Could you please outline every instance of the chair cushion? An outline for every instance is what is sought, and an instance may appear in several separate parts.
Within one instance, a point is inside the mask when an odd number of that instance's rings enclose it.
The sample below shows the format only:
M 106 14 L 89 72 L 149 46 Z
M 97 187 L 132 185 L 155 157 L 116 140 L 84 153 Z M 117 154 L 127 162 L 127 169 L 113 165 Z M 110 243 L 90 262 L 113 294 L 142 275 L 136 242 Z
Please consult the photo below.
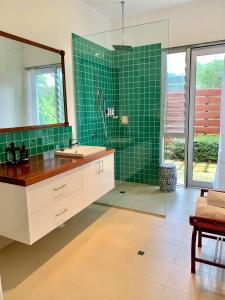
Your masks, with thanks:
M 207 201 L 209 205 L 216 206 L 220 207 L 225 208 L 225 193 L 213 191 L 210 190 L 208 193 L 207 197 Z
M 198 216 L 215 219 L 225 220 L 225 208 L 218 207 L 216 206 L 208 205 L 207 200 L 207 199 L 203 197 L 199 197 L 197 201 L 195 215 Z

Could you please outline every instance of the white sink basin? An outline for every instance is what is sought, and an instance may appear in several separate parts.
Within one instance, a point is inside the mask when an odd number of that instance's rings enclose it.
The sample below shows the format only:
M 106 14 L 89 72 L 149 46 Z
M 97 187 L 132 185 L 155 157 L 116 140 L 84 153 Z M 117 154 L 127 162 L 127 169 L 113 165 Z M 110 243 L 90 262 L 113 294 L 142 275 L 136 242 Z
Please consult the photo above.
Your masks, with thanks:
M 55 155 L 65 156 L 78 157 L 83 157 L 95 154 L 100 152 L 106 150 L 106 147 L 94 146 L 85 146 L 77 145 L 79 146 L 75 146 L 72 148 L 66 148 L 63 150 L 59 150 L 55 151 Z

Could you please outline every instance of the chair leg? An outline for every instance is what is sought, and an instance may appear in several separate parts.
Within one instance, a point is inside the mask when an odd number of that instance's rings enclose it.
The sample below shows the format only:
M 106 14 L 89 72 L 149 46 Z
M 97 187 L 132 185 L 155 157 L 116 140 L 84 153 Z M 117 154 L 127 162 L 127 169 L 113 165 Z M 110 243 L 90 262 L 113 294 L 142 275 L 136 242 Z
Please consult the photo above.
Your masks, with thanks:
M 202 245 L 202 233 L 200 230 L 198 233 L 198 247 L 200 247 L 201 249 Z
M 192 237 L 191 253 L 191 273 L 194 273 L 194 275 L 196 270 L 195 266 L 196 250 L 196 241 L 197 229 L 196 231 L 195 227 L 193 228 Z

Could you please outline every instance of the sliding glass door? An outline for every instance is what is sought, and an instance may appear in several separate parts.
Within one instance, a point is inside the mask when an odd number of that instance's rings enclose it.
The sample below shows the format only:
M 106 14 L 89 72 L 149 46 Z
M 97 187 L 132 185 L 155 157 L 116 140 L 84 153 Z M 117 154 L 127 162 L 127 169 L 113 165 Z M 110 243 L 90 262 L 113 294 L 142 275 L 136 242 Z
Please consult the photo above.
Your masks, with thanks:
M 221 92 L 225 52 L 225 45 L 223 46 L 216 46 L 180 49 L 166 54 L 166 62 L 164 70 L 166 74 L 165 79 L 164 116 L 164 128 L 163 141 L 164 149 L 163 153 L 165 162 L 171 162 L 176 164 L 178 176 L 178 183 L 185 186 L 202 187 L 212 187 L 215 177 L 217 159 L 219 143 L 220 125 L 220 114 Z
M 214 46 L 212 47 L 206 47 L 192 50 L 191 65 L 190 99 L 189 118 L 189 131 L 188 154 L 188 167 L 187 171 L 188 177 L 188 186 L 207 187 L 212 187 L 215 177 L 218 150 L 220 129 L 220 114 L 221 92 L 225 51 L 225 46 Z

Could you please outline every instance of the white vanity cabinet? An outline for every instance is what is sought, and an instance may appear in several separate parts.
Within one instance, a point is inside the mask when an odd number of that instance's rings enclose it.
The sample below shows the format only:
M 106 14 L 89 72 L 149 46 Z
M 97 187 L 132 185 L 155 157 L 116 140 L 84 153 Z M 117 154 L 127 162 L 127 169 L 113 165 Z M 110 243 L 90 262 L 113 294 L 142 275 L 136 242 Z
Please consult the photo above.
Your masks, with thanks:
M 115 187 L 114 180 L 114 155 L 110 155 L 93 162 L 92 162 L 86 166 L 83 170 L 83 197 L 85 205 L 87 206 L 95 201 L 111 190 Z
M 0 182 L 0 235 L 31 245 L 36 241 L 72 217 L 83 209 L 114 188 L 114 154 L 110 154 L 98 159 L 60 174 L 27 186 L 26 187 L 17 185 Z

